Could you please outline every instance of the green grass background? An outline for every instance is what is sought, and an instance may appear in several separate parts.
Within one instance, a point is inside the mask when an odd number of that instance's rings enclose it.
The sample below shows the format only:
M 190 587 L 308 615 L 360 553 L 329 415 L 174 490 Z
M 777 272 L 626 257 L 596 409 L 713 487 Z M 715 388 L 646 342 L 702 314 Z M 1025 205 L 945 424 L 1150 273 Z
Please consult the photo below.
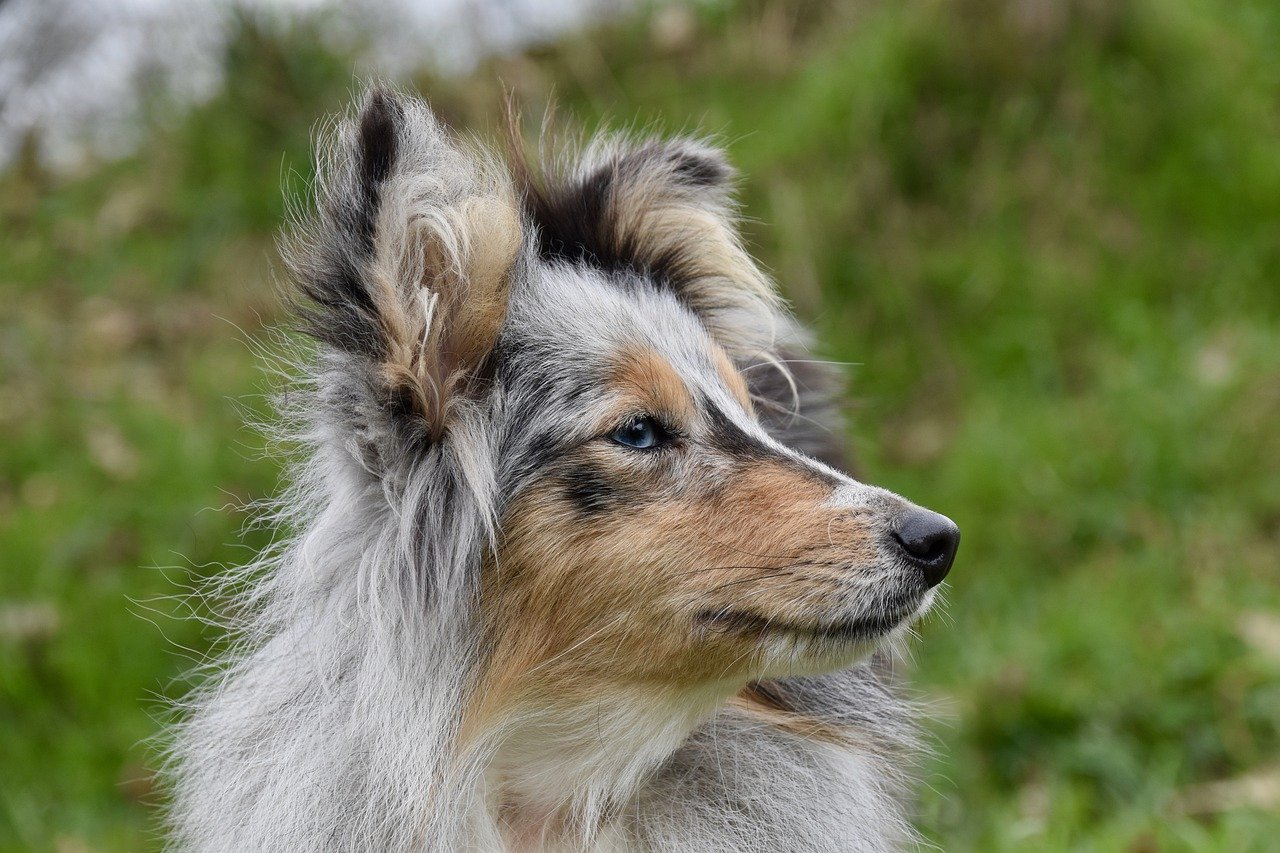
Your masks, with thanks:
M 848 362 L 858 411 L 853 435 L 867 477 L 953 516 L 965 532 L 945 614 L 924 624 L 909 678 L 936 709 L 918 812 L 921 831 L 945 850 L 1266 850 L 1280 843 L 1280 57 L 1280 5 L 1266 0 L 842 0 L 832 3 L 773 0 L 635 17 L 487 63 L 466 78 L 412 80 L 454 124 L 493 131 L 503 80 L 531 116 L 555 97 L 565 118 L 582 127 L 637 125 L 718 133 L 742 172 L 748 237 L 801 315 L 820 328 L 826 356 Z M 189 661 L 215 638 L 176 599 L 191 583 L 263 545 L 266 533 L 241 534 L 238 504 L 273 493 L 279 472 L 242 416 L 265 411 L 262 374 L 249 344 L 281 317 L 271 282 L 279 270 L 272 243 L 287 192 L 306 186 L 310 130 L 319 116 L 343 107 L 353 87 L 351 58 L 324 46 L 323 22 L 268 26 L 243 17 L 225 54 L 226 89 L 193 111 L 152 104 L 138 153 L 55 176 L 24 155 L 0 180 L 0 849 L 153 849 L 155 789 L 147 740 Z

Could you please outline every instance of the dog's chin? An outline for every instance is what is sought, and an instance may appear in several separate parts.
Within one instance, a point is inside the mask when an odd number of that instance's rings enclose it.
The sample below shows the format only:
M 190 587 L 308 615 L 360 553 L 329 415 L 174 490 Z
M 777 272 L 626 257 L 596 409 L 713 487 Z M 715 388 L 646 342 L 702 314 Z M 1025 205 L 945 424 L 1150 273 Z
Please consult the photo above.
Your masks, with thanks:
M 935 590 L 927 590 L 904 601 L 886 602 L 879 610 L 854 615 L 837 613 L 828 618 L 807 618 L 801 619 L 773 618 L 746 610 L 707 611 L 698 616 L 705 629 L 735 634 L 756 645 L 765 676 L 814 675 L 847 667 L 867 657 L 883 642 L 903 631 L 930 608 L 935 596 Z

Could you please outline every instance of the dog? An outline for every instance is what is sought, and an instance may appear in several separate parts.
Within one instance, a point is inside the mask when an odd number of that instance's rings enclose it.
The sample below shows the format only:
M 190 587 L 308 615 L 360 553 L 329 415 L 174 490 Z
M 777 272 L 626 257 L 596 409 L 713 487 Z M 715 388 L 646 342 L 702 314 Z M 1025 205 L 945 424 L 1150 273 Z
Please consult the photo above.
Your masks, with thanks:
M 847 475 L 839 370 L 809 358 L 809 338 L 744 247 L 736 226 L 732 171 L 721 151 L 696 139 L 601 138 L 558 159 L 502 154 L 449 132 L 421 99 L 375 86 L 326 135 L 318 159 L 314 210 L 298 214 L 284 243 L 300 326 L 315 340 L 286 399 L 292 436 L 304 450 L 271 517 L 282 542 L 226 581 L 239 589 L 232 646 L 175 726 L 169 756 L 171 845 L 191 850 L 508 850 L 833 851 L 898 849 L 915 843 L 905 802 L 916 736 L 911 705 L 895 696 L 886 651 L 930 605 L 954 560 L 960 534 L 951 520 Z

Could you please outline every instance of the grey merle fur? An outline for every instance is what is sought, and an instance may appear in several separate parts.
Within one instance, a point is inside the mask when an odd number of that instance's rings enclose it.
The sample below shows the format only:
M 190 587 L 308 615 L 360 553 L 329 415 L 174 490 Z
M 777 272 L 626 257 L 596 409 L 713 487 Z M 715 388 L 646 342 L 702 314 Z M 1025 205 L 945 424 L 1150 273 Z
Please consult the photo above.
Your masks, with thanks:
M 847 465 L 839 374 L 807 363 L 803 332 L 767 302 L 689 298 L 698 275 L 696 245 L 646 253 L 616 222 L 617 183 L 651 171 L 722 216 L 732 173 L 719 153 L 690 140 L 625 144 L 583 171 L 537 178 L 515 169 L 525 238 L 511 272 L 512 308 L 498 342 L 472 373 L 484 376 L 441 424 L 424 424 L 422 407 L 387 377 L 382 365 L 397 345 L 373 288 L 384 227 L 400 215 L 427 216 L 483 190 L 454 140 L 417 100 L 376 88 L 364 96 L 359 115 L 339 124 L 321 155 L 316 213 L 299 224 L 290 255 L 299 319 L 319 349 L 299 360 L 299 384 L 286 403 L 290 433 L 309 453 L 292 471 L 293 485 L 267 519 L 287 534 L 279 546 L 227 580 L 244 614 L 232 625 L 234 648 L 187 703 L 169 753 L 171 845 L 176 849 L 222 850 L 487 849 L 496 839 L 473 826 L 471 808 L 481 770 L 451 752 L 470 672 L 484 658 L 473 632 L 479 565 L 502 533 L 493 527 L 508 502 L 558 459 L 576 427 L 552 416 L 589 402 L 592 389 L 573 378 L 595 370 L 589 356 L 566 345 L 591 329 L 541 336 L 535 309 L 521 310 L 520 294 L 570 275 L 565 267 L 591 267 L 590 280 L 630 293 L 653 290 L 616 310 L 652 304 L 677 317 L 658 296 L 669 292 L 725 340 L 741 321 L 744 344 L 736 354 L 765 427 L 776 441 L 833 465 Z M 910 710 L 891 690 L 881 660 L 830 675 L 776 680 L 759 686 L 776 706 L 849 732 L 852 761 L 834 746 L 760 724 L 729 707 L 714 715 L 611 809 L 615 841 L 638 850 L 704 851 L 873 850 L 910 844 L 905 764 L 916 743 Z M 580 467 L 564 472 L 566 487 L 584 515 L 604 512 L 627 500 L 626 492 L 597 473 Z M 768 350 L 753 324 L 784 330 L 784 339 Z

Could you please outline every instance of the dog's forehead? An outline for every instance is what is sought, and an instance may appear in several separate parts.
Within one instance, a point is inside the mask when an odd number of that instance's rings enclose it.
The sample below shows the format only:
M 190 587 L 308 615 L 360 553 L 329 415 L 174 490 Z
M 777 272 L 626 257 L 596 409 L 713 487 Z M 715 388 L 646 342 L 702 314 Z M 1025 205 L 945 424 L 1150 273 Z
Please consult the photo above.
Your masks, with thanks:
M 693 386 L 719 382 L 713 354 L 717 347 L 698 318 L 671 293 L 634 274 L 607 273 L 577 264 L 539 265 L 513 293 L 507 329 L 521 347 L 540 353 L 543 361 L 554 360 L 570 370 L 576 368 L 598 375 L 627 354 L 648 349 L 663 358 Z

